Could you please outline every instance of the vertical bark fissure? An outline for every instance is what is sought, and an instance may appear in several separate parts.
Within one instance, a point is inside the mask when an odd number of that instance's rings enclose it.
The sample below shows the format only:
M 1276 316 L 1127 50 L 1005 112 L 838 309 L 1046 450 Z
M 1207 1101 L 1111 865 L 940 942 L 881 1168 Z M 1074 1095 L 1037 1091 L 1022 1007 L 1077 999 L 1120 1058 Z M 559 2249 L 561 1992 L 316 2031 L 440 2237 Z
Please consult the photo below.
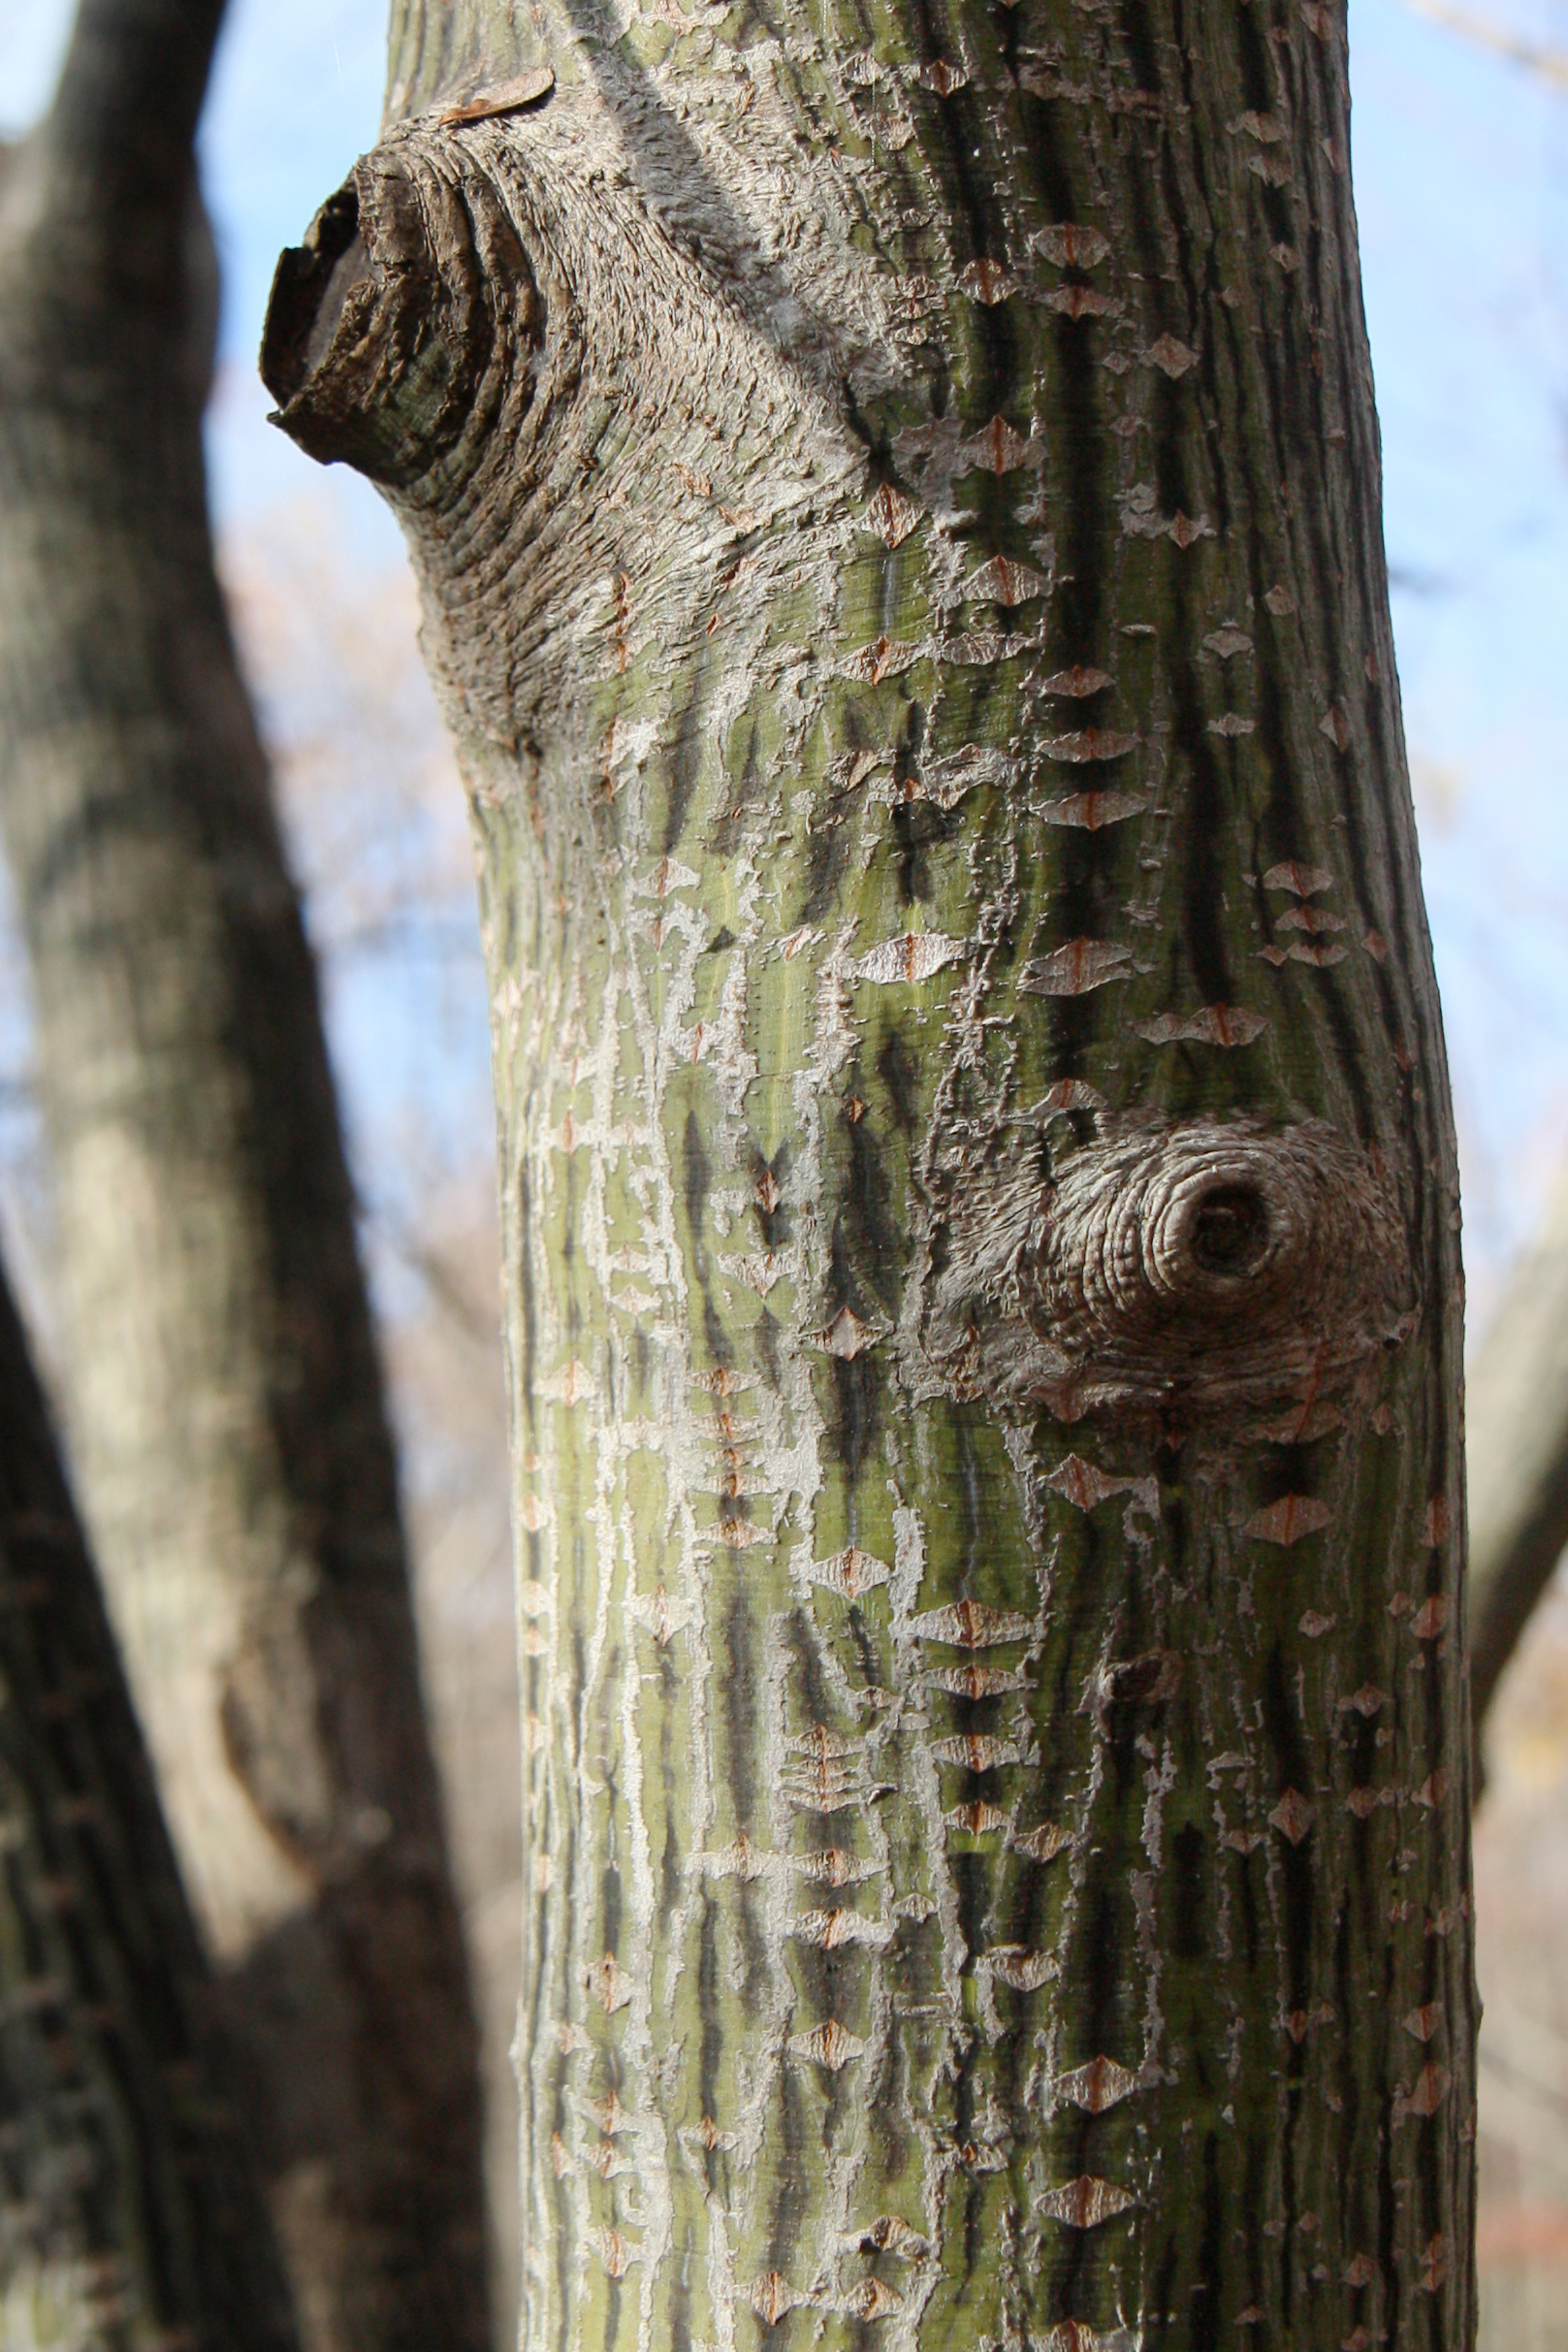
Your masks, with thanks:
M 524 1596 L 525 1646 L 549 1662 L 528 1727 L 528 2337 L 699 2344 L 1045 2341 L 1054 2352 L 1259 2342 L 1451 2347 L 1468 2339 L 1472 2092 L 1454 1149 L 1395 702 L 1347 159 L 1343 15 L 1327 7 L 878 7 L 865 24 L 663 10 L 519 30 L 464 0 L 439 17 L 395 10 L 390 129 L 354 177 L 365 260 L 331 345 L 308 345 L 329 234 L 282 265 L 264 362 L 287 429 L 326 458 L 363 447 L 405 524 L 425 597 L 427 647 L 471 785 L 492 974 L 503 1197 L 532 1206 L 506 1233 L 514 1325 L 519 1522 L 539 1538 Z M 402 304 L 391 226 L 418 214 L 436 274 L 457 279 L 456 186 L 504 209 L 526 259 L 490 300 L 526 318 L 483 435 L 420 386 L 465 365 L 454 309 Z M 514 554 L 505 578 L 459 550 L 483 509 Z M 665 1908 L 647 1858 L 677 1846 L 686 1892 Z M 593 1877 L 614 1855 L 622 1900 L 608 1920 Z

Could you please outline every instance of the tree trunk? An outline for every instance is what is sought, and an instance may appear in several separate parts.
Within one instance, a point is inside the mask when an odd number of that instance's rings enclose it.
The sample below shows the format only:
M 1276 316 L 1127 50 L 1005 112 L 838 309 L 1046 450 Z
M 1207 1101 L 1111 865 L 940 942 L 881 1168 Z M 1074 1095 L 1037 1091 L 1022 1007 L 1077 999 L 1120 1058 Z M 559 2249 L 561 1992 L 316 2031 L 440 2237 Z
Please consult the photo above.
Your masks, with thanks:
M 297 2343 L 273 2234 L 244 2138 L 213 2080 L 213 1989 L 182 1887 L 117 1653 L 9 1289 L 0 1272 L 0 1787 L 6 1860 L 0 1875 L 0 2333 L 6 2345 L 89 2352 L 288 2352 Z
M 311 963 L 212 564 L 200 443 L 215 305 L 210 257 L 203 284 L 192 143 L 221 0 L 84 0 L 51 115 L 9 165 L 0 214 L 0 806 L 35 978 L 44 1105 L 57 1176 L 72 1434 L 86 1506 L 175 1834 L 216 1961 L 309 2342 L 358 2352 L 488 2342 L 476 2043 L 421 1687 L 395 1469 Z
M 1349 189 L 1343 11 L 1047 0 L 808 15 L 459 5 L 394 7 L 390 128 L 279 271 L 263 365 L 289 433 L 384 485 L 421 575 L 427 649 L 470 782 L 491 973 L 504 1212 L 527 1739 L 525 2343 L 939 2345 L 1460 2347 L 1470 2340 L 1474 2014 L 1469 1930 L 1456 1173 L 1397 708 L 1379 522 L 1379 464 Z

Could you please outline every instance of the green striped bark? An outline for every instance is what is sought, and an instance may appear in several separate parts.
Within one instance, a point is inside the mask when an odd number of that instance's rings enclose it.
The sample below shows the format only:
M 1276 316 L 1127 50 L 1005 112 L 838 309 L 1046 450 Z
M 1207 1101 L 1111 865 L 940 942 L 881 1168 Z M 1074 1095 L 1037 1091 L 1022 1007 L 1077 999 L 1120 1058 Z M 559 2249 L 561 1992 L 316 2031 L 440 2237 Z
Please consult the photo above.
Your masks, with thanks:
M 530 2347 L 844 2345 L 1456 2347 L 1469 2341 L 1473 1997 L 1468 1924 L 1456 1181 L 1405 771 L 1379 529 L 1378 453 L 1349 198 L 1343 15 L 1331 7 L 1019 6 L 547 14 L 547 36 L 475 1 L 394 10 L 389 129 L 279 273 L 264 363 L 286 431 L 378 479 L 403 521 L 424 593 L 426 647 L 470 783 L 492 983 L 513 1400 L 527 1761 L 525 2337 Z

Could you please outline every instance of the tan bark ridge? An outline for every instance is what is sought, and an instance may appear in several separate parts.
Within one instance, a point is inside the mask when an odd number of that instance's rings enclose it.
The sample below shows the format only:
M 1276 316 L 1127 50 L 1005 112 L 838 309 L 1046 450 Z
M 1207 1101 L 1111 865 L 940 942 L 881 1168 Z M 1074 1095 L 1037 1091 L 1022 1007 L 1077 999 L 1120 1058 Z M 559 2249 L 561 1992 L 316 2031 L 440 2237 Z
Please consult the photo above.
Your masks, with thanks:
M 0 195 L 0 811 L 36 987 L 41 1092 L 55 1171 L 64 1280 L 65 1390 L 82 1495 L 171 1821 L 210 1949 L 308 2339 L 316 2347 L 480 2346 L 488 2340 L 476 2041 L 420 1681 L 397 1480 L 311 960 L 213 567 L 200 443 L 216 302 L 210 249 L 201 226 L 191 145 L 221 10 L 216 0 L 82 0 L 52 111 L 11 161 Z
M 263 363 L 286 431 L 378 479 L 403 523 L 423 589 L 426 648 L 469 780 L 491 969 L 512 1381 L 527 1769 L 525 2342 L 622 2345 L 887 2344 L 1455 2349 L 1470 2340 L 1473 2107 L 1456 1162 L 1395 694 L 1351 193 L 1343 12 L 1275 0 L 1198 13 L 1155 0 L 793 12 L 578 7 L 530 19 L 464 0 L 394 10 L 389 126 L 279 272 Z

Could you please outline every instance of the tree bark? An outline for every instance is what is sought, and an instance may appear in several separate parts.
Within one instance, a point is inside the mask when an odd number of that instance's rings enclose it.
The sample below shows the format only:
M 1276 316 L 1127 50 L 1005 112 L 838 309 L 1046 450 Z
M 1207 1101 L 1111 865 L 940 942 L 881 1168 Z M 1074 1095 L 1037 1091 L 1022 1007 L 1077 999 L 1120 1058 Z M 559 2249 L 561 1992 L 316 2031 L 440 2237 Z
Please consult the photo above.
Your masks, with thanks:
M 0 1792 L 5 1834 L 0 1887 L 0 2330 L 8 2346 L 58 2345 L 72 2351 L 289 2352 L 297 2341 L 272 2228 L 239 2119 L 215 2079 L 213 1987 L 179 1877 L 124 1676 L 14 1304 L 0 1272 Z
M 1096 0 L 746 13 L 394 5 L 389 128 L 278 272 L 263 363 L 286 431 L 383 484 L 421 577 L 427 649 L 470 784 L 493 986 L 527 1731 L 525 2343 L 891 2345 L 1460 2347 L 1470 2340 L 1474 2018 L 1469 1928 L 1456 1171 L 1394 684 L 1379 512 L 1379 459 L 1350 203 L 1343 10 Z
M 395 1467 L 311 962 L 212 565 L 200 439 L 215 308 L 209 245 L 204 269 L 192 146 L 221 0 L 83 0 L 51 114 L 8 166 L 0 209 L 0 808 L 35 980 L 44 1105 L 57 1177 L 72 1435 L 85 1504 L 176 1840 L 213 1955 L 310 2344 L 365 2351 L 488 2342 L 476 2041 L 420 1679 Z

